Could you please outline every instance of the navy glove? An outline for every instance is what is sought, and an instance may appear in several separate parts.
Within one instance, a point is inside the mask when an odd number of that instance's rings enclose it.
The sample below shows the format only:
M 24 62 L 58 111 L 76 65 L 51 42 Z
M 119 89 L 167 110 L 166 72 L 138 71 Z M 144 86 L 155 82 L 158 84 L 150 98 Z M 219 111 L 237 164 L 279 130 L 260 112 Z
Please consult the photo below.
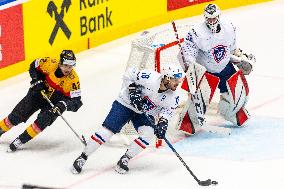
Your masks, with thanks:
M 133 84 L 130 84 L 128 88 L 129 88 L 129 94 L 130 104 L 134 107 L 139 111 L 143 111 L 143 100 L 141 96 L 142 92 L 142 86 L 138 85 L 135 84 L 135 83 L 131 83 Z
M 54 108 L 53 106 L 51 110 L 52 113 L 60 115 L 61 114 L 67 109 L 67 105 L 66 102 L 62 101 L 59 101 L 55 106 L 54 104 Z
M 168 120 L 162 117 L 161 117 L 158 122 L 158 123 L 154 129 L 154 133 L 157 137 L 159 139 L 164 139 L 167 129 L 168 125 Z

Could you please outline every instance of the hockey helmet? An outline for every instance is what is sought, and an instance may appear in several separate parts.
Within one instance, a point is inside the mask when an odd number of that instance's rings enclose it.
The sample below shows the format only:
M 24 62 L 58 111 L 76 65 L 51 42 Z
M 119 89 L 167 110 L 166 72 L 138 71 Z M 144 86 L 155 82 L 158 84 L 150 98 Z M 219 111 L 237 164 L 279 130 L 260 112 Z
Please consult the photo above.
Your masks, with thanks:
M 181 67 L 181 66 L 173 64 L 169 65 L 168 65 L 162 68 L 161 74 L 164 76 L 165 76 L 170 79 L 180 79 L 184 77 L 184 73 L 182 68 Z
M 76 58 L 74 52 L 71 50 L 63 50 L 60 55 L 60 63 L 63 64 L 73 66 L 77 65 L 76 64 Z
M 219 29 L 220 31 L 220 16 L 221 12 L 219 7 L 215 4 L 209 4 L 205 7 L 204 12 L 205 22 L 208 28 L 210 29 L 212 33 L 214 33 L 218 32 Z

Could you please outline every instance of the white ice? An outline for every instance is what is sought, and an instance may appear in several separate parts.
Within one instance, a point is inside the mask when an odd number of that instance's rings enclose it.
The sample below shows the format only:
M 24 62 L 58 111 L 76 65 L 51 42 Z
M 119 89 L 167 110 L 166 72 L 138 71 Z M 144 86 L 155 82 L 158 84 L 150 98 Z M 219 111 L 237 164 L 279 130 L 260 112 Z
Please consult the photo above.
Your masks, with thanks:
M 250 100 L 248 104 L 248 109 L 251 113 L 252 117 L 245 128 L 234 128 L 231 136 L 222 136 L 201 132 L 194 136 L 174 143 L 173 145 L 201 181 L 210 178 L 219 182 L 214 188 L 221 189 L 284 189 L 284 115 L 283 111 L 284 101 L 283 73 L 284 29 L 282 18 L 284 18 L 284 1 L 282 0 L 223 11 L 222 18 L 230 19 L 238 28 L 238 46 L 256 55 L 257 62 L 251 75 L 247 77 L 250 88 Z M 130 162 L 130 172 L 125 175 L 120 175 L 113 171 L 113 167 L 126 149 L 125 147 L 104 146 L 91 156 L 80 175 L 72 175 L 69 170 L 75 158 L 81 153 L 83 146 L 60 118 L 51 126 L 33 140 L 23 146 L 23 149 L 13 153 L 5 153 L 9 143 L 22 132 L 35 119 L 34 115 L 27 123 L 21 124 L 0 138 L 0 188 L 20 188 L 23 183 L 54 187 L 75 189 L 92 188 L 120 188 L 124 189 L 141 188 L 201 188 L 170 149 L 166 147 L 159 149 L 148 149 Z M 80 76 L 84 106 L 76 113 L 63 113 L 77 132 L 88 137 L 93 134 L 103 121 L 119 91 L 123 74 L 130 50 L 130 41 L 139 34 L 134 34 L 129 36 L 78 54 L 78 65 L 76 69 Z M 0 83 L 0 118 L 2 119 L 10 113 L 18 101 L 26 94 L 30 80 L 27 72 Z M 203 18 L 199 16 L 188 19 L 180 20 L 176 23 L 186 23 L 193 22 Z M 225 122 L 212 120 L 212 124 L 229 125 Z

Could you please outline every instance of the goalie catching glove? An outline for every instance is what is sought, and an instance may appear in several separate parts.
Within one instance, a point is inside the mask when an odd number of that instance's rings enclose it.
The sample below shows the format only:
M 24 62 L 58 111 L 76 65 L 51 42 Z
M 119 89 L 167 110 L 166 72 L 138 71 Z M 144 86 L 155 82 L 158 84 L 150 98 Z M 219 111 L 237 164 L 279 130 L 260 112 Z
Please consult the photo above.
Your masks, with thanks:
M 143 111 L 143 100 L 141 96 L 142 92 L 142 86 L 138 85 L 135 84 L 135 83 L 131 83 L 133 84 L 130 84 L 128 88 L 129 88 L 129 94 L 130 104 L 134 107 L 139 111 Z
M 157 137 L 159 139 L 164 139 L 167 129 L 168 125 L 168 120 L 162 117 L 161 117 L 158 122 L 158 123 L 154 129 L 154 133 Z
M 254 64 L 256 61 L 256 59 L 254 55 L 253 54 L 249 54 L 249 55 L 245 53 L 240 49 L 236 49 L 235 53 L 233 54 L 236 56 L 241 58 L 241 61 L 234 64 L 241 70 L 242 70 L 244 75 L 249 75 L 252 70 L 252 63 Z

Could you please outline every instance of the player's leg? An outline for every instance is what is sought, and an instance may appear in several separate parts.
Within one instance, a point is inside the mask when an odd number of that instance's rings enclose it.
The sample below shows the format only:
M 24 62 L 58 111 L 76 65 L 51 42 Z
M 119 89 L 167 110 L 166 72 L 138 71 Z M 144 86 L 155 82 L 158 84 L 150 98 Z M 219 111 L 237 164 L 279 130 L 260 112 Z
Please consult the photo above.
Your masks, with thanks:
M 222 93 L 218 108 L 220 113 L 226 120 L 231 122 L 235 125 L 239 126 L 243 126 L 246 121 L 251 117 L 245 107 L 246 104 L 248 99 L 248 95 L 249 91 L 247 83 L 245 78 L 241 71 L 238 71 L 229 78 L 226 82 L 227 87 L 228 91 Z
M 12 127 L 17 125 L 28 120 L 30 116 L 40 108 L 42 101 L 42 100 L 39 96 L 34 94 L 30 89 L 29 91 L 25 97 L 19 102 L 8 116 L 1 121 L 0 122 L 0 136 L 4 133 L 10 130 Z
M 148 119 L 144 114 L 136 114 L 136 116 L 135 116 L 131 119 L 135 129 L 138 131 L 139 137 L 134 140 L 130 145 L 126 152 L 120 159 L 117 164 L 115 168 L 116 172 L 123 174 L 129 171 L 128 164 L 129 160 L 137 155 L 150 145 L 156 138 L 155 134 L 154 133 L 154 129 L 151 125 L 152 125 Z
M 12 151 L 16 151 L 21 145 L 26 143 L 34 138 L 48 126 L 49 126 L 56 120 L 59 115 L 57 113 L 53 113 L 50 109 L 51 108 L 47 106 L 43 108 L 42 109 L 38 115 L 36 120 L 30 125 L 26 128 L 24 132 L 17 137 L 10 145 L 8 151 L 8 152 Z
M 121 129 L 130 119 L 130 118 L 134 113 L 133 111 L 116 101 L 114 101 L 112 105 L 112 107 L 110 111 L 99 130 L 92 135 L 86 146 L 80 156 L 74 161 L 73 166 L 71 170 L 74 174 L 77 174 L 81 172 L 84 165 L 87 160 L 88 156 L 95 152 L 99 147 L 105 143 L 110 140 L 110 139 L 114 134 L 119 133 Z

